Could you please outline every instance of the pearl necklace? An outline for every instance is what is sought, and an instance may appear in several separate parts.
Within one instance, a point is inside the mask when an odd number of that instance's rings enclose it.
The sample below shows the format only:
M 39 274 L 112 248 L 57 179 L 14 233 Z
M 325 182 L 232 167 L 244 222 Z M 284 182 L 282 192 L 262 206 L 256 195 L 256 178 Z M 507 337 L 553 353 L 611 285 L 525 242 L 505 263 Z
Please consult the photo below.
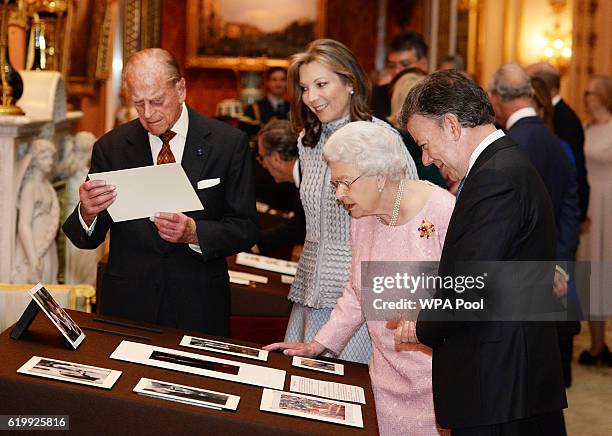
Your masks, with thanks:
M 400 182 L 397 193 L 395 199 L 390 221 L 387 225 L 393 227 L 397 225 L 397 221 L 399 217 L 400 206 L 403 195 L 404 189 L 404 178 Z M 384 223 L 383 219 L 378 215 L 378 222 Z

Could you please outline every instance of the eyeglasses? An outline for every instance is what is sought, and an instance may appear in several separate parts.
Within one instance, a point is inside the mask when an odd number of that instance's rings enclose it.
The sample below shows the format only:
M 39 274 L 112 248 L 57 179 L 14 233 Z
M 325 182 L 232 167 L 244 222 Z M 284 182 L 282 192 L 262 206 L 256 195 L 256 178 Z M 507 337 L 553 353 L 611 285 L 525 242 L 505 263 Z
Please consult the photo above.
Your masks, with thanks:
M 350 182 L 339 180 L 334 181 L 334 180 L 330 181 L 330 186 L 333 191 L 336 192 L 340 186 L 341 186 L 345 187 L 347 191 L 349 191 L 351 187 L 357 180 L 363 176 L 365 174 L 361 174 Z

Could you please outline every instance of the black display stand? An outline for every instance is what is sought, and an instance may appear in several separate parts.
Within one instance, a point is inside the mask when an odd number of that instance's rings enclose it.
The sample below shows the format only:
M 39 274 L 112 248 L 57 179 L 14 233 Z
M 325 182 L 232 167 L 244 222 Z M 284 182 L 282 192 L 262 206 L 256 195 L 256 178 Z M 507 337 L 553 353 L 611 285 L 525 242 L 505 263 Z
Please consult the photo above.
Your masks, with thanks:
M 39 306 L 36 301 L 32 299 L 10 333 L 10 337 L 15 340 L 22 339 L 26 334 L 28 329 L 35 318 L 40 311 L 41 310 Z M 64 336 L 62 335 L 63 340 L 65 347 L 71 350 L 76 350 Z

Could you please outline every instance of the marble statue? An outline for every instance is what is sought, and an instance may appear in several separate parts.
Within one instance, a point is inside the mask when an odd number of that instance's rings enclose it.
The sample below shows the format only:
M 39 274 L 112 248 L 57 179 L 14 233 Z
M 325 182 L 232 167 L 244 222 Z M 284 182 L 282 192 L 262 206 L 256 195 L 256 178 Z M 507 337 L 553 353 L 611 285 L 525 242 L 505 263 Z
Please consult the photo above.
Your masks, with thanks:
M 51 141 L 44 139 L 37 139 L 32 142 L 29 153 L 30 160 L 19 191 L 17 202 L 17 231 L 16 244 L 11 279 L 15 283 L 57 283 L 58 261 L 55 239 L 60 224 L 59 220 L 60 210 L 57 195 L 50 181 L 56 153 L 56 147 Z

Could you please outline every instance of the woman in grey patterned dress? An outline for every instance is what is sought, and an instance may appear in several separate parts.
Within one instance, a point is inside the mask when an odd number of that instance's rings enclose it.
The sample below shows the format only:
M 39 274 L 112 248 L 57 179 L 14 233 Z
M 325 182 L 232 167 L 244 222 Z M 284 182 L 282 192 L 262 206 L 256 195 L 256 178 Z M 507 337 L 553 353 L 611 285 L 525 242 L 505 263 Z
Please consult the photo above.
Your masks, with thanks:
M 337 201 L 330 187 L 330 172 L 322 156 L 323 146 L 327 139 L 338 129 L 352 121 L 371 121 L 391 129 L 388 124 L 373 117 L 368 102 L 370 98 L 371 86 L 364 71 L 348 48 L 335 40 L 321 39 L 310 43 L 304 52 L 294 55 L 291 59 L 288 76 L 292 123 L 296 131 L 301 131 L 298 143 L 299 156 L 302 173 L 300 187 L 300 197 L 304 208 L 306 220 L 306 236 L 295 279 L 288 297 L 294 303 L 285 338 L 289 342 L 308 342 L 327 321 L 348 280 L 351 262 L 350 227 L 350 217 Z M 365 323 L 352 338 L 338 357 L 345 360 L 368 363 L 371 352 L 370 340 Z M 414 162 L 406 152 L 409 178 L 418 179 Z

